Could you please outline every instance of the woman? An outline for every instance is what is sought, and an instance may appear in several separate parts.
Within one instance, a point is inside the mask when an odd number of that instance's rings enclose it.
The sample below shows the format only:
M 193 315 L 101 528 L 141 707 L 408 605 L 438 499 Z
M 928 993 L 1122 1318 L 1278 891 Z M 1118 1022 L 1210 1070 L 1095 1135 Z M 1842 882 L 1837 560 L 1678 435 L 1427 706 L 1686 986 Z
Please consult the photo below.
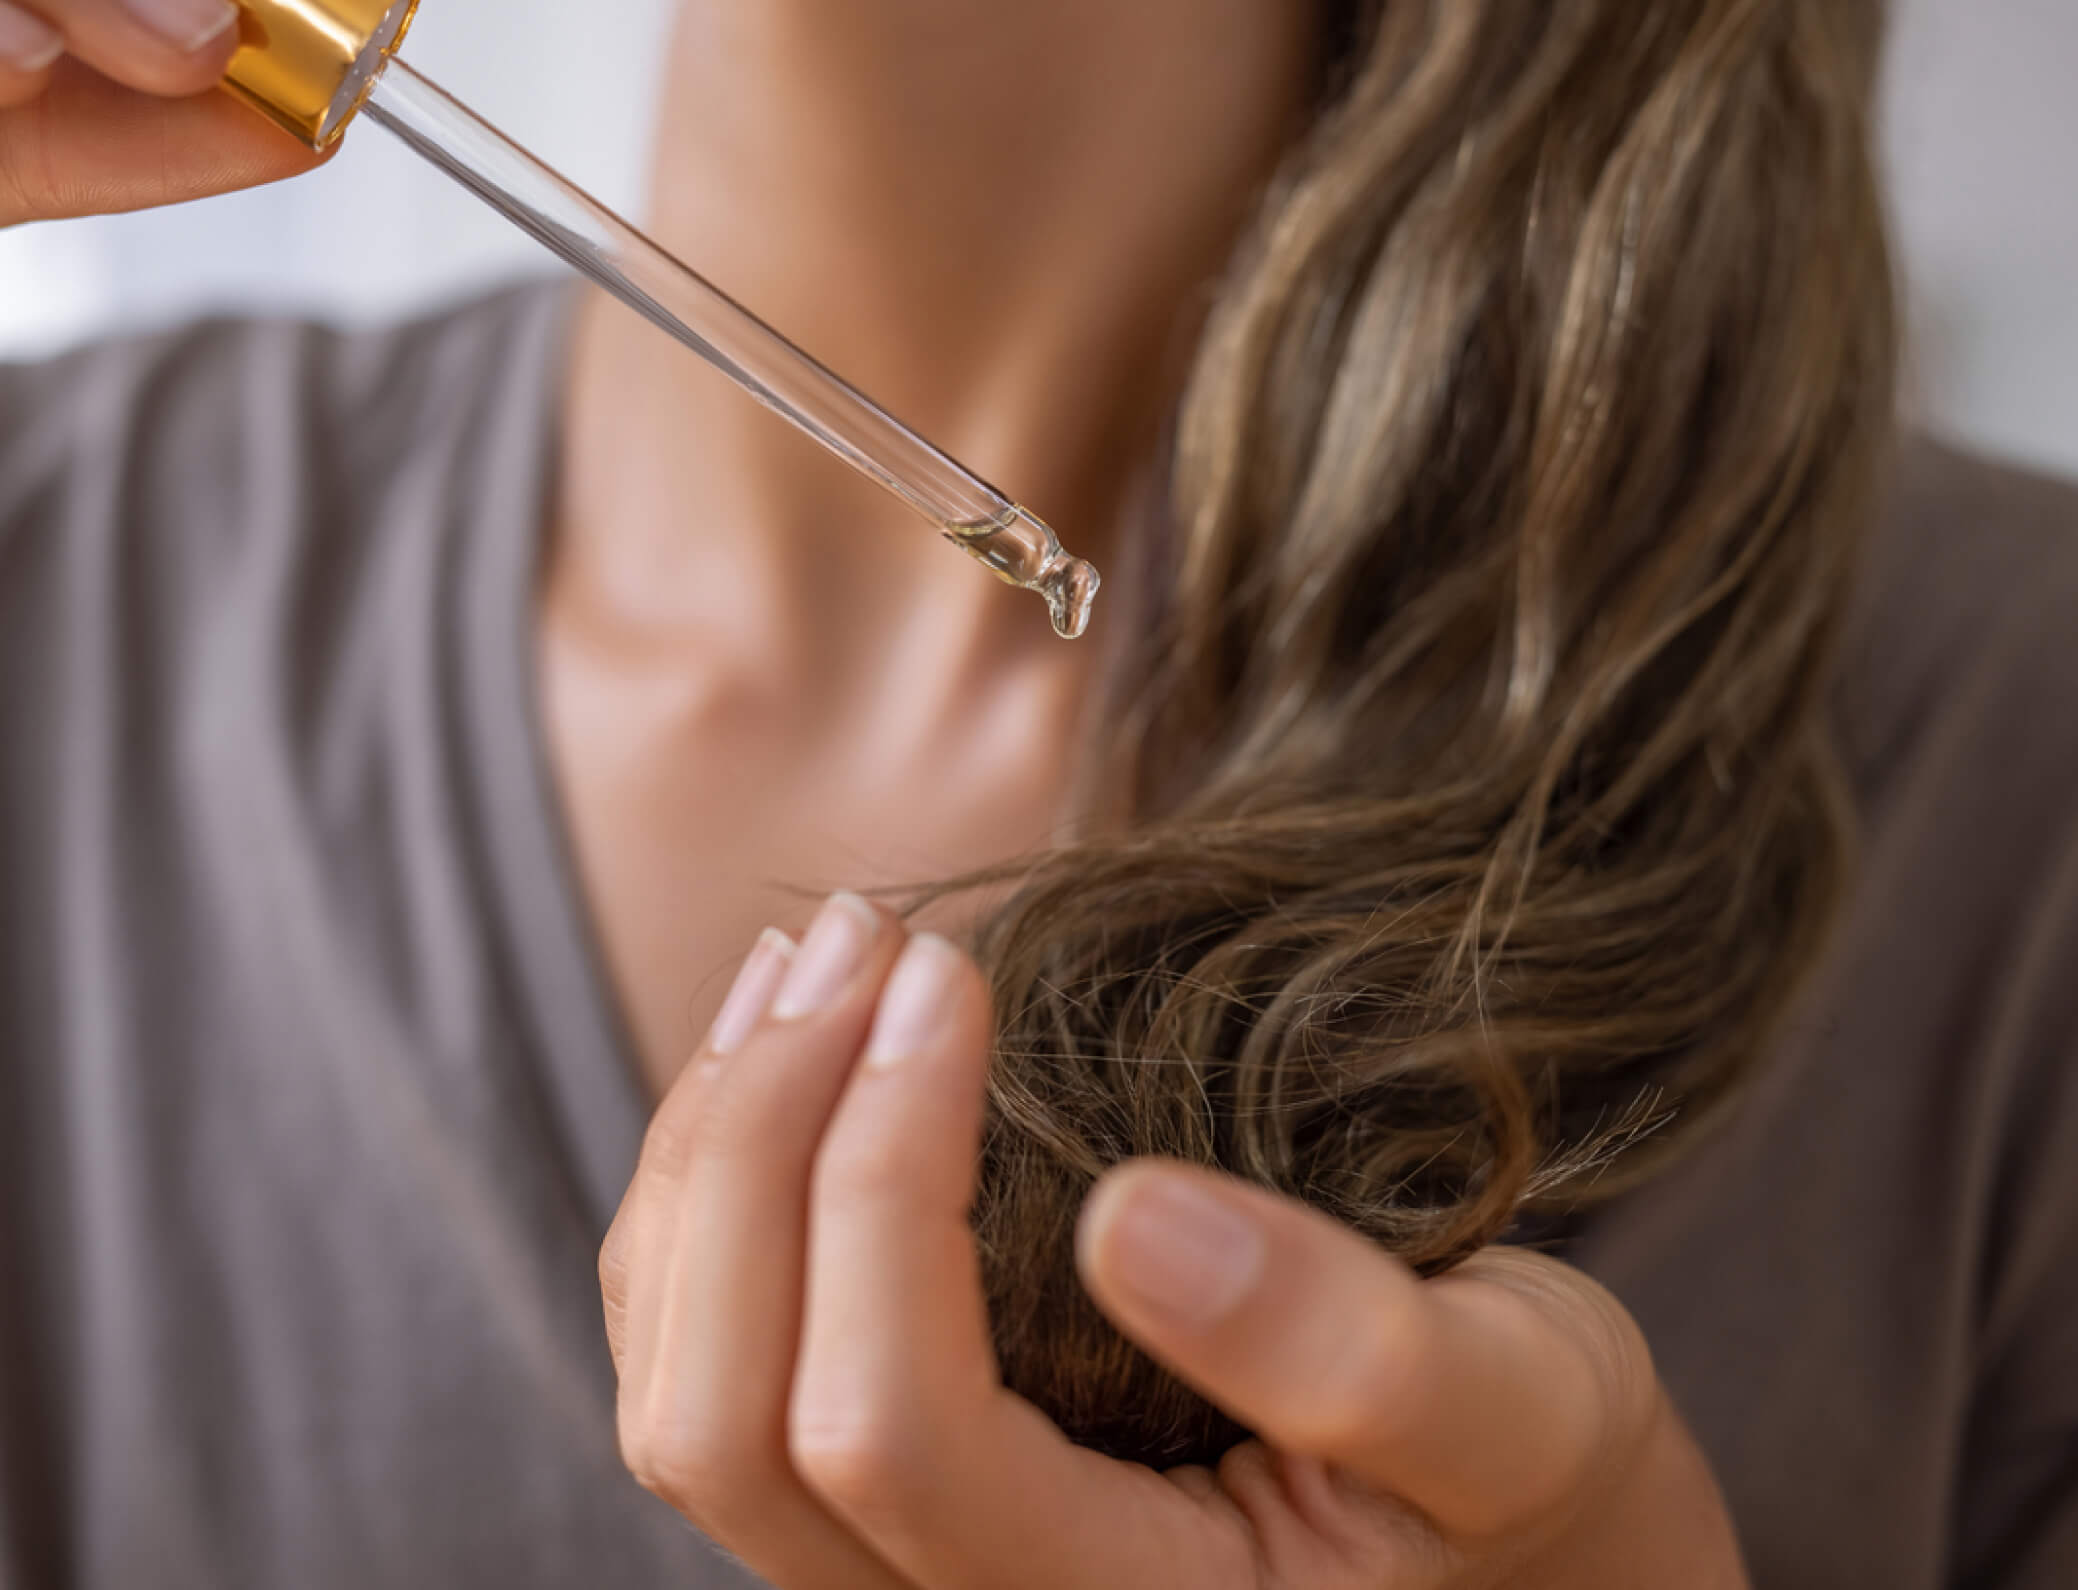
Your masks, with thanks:
M 1832 0 L 1379 4 L 687 1 L 669 67 L 653 229 L 898 412 L 1041 508 L 1112 574 L 1108 644 L 1061 647 L 1030 600 L 995 589 L 625 314 L 522 292 L 369 337 L 242 323 L 105 347 L 0 379 L 0 843 L 6 847 L 0 1086 L 0 1562 L 27 1584 L 746 1583 L 620 1465 L 775 1585 L 2063 1585 L 2078 1568 L 2078 1202 L 2056 1173 L 2078 1141 L 2067 964 L 2078 942 L 2067 495 L 1927 450 L 1888 456 L 1889 304 L 1866 142 L 1878 8 Z M 290 173 L 299 160 L 207 87 L 230 49 L 218 0 L 4 0 L 6 220 L 162 201 Z M 978 947 L 999 1025 L 972 1233 L 992 1000 L 965 956 L 847 893 L 810 912 L 800 886 L 915 889 L 927 918 Z M 1223 1458 L 1167 1477 L 1074 1446 L 1035 1409 L 1107 1450 Z M 1566 1255 L 1482 1251 L 1525 1212 Z M 599 1348 L 588 1268 L 617 1206 L 603 1261 L 611 1358 Z M 1830 939 L 1853 817 L 1864 831 L 1858 879 Z

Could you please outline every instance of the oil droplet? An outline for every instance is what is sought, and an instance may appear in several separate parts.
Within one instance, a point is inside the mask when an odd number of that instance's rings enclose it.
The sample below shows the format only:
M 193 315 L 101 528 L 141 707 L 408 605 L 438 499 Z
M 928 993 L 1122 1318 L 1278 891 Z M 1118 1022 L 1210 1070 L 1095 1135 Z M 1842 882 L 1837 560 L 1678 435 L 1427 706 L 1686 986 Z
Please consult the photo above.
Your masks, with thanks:
M 1038 593 L 1047 601 L 1056 633 L 1067 639 L 1078 639 L 1087 629 L 1102 577 L 1091 564 L 1067 554 L 1051 527 L 1020 507 L 991 520 L 945 525 L 945 535 L 1007 583 Z

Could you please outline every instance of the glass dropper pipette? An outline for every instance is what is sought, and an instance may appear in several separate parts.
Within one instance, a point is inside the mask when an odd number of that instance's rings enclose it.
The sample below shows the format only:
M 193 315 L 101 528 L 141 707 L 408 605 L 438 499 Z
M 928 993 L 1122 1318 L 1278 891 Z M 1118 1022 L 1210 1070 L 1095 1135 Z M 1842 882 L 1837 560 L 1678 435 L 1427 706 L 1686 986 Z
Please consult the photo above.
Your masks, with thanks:
M 1083 633 L 1100 580 L 1092 566 L 1068 555 L 1050 527 L 911 430 L 614 213 L 516 144 L 394 54 L 416 12 L 417 0 L 242 0 L 243 44 L 228 70 L 226 87 L 314 149 L 330 147 L 358 114 L 382 126 L 606 290 L 720 369 L 751 395 L 920 512 L 948 538 L 1003 579 L 1044 596 L 1059 634 L 1073 639 Z

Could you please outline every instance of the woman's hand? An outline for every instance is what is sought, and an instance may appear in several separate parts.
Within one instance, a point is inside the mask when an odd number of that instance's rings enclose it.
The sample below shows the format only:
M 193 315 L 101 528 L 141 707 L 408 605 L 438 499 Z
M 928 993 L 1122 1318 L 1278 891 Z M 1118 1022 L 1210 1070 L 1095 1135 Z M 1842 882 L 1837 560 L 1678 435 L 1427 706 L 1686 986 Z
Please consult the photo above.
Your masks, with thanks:
M 144 208 L 260 183 L 308 170 L 319 158 L 215 89 L 237 45 L 239 11 L 226 0 L 0 0 L 0 228 L 26 221 Z
M 1079 1234 L 1084 1283 L 1124 1331 L 1263 1436 L 1209 1470 L 1159 1474 L 1082 1451 L 998 1382 L 969 1225 L 991 1022 L 984 983 L 964 955 L 846 896 L 828 904 L 798 951 L 769 933 L 749 960 L 708 1044 L 662 1104 L 601 1261 L 625 1455 L 636 1476 L 781 1590 L 1304 1587 L 1720 1590 L 1745 1584 L 1735 1540 L 1709 1470 L 1657 1383 L 1638 1331 L 1608 1294 L 1565 1266 L 1527 1254 L 1500 1251 L 1428 1283 L 1318 1214 L 1210 1174 L 1152 1163 L 1121 1169 L 1091 1196 Z

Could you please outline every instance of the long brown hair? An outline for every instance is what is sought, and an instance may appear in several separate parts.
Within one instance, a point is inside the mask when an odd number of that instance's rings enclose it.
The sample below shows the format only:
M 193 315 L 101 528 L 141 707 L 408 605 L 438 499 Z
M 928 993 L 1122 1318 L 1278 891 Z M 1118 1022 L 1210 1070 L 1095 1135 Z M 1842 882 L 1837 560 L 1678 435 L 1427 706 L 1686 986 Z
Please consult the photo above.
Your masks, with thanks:
M 1872 0 L 1344 0 L 1323 112 L 1282 173 L 1209 325 L 1181 419 L 1156 621 L 1099 754 L 1103 820 L 1027 870 L 978 934 L 1002 1021 L 977 1222 L 1005 1379 L 1094 1446 L 1163 1464 L 1211 1457 L 1238 1432 L 1114 1335 L 1072 1281 L 1072 1225 L 1092 1180 L 1121 1159 L 1158 1153 L 1216 1166 L 1320 1206 L 1430 1273 L 1501 1237 L 1524 1212 L 1581 1210 L 1637 1183 L 1691 1140 L 1762 1058 L 1843 890 L 1850 823 L 1819 699 L 1892 406 L 1893 304 L 1869 124 L 1883 8 Z

